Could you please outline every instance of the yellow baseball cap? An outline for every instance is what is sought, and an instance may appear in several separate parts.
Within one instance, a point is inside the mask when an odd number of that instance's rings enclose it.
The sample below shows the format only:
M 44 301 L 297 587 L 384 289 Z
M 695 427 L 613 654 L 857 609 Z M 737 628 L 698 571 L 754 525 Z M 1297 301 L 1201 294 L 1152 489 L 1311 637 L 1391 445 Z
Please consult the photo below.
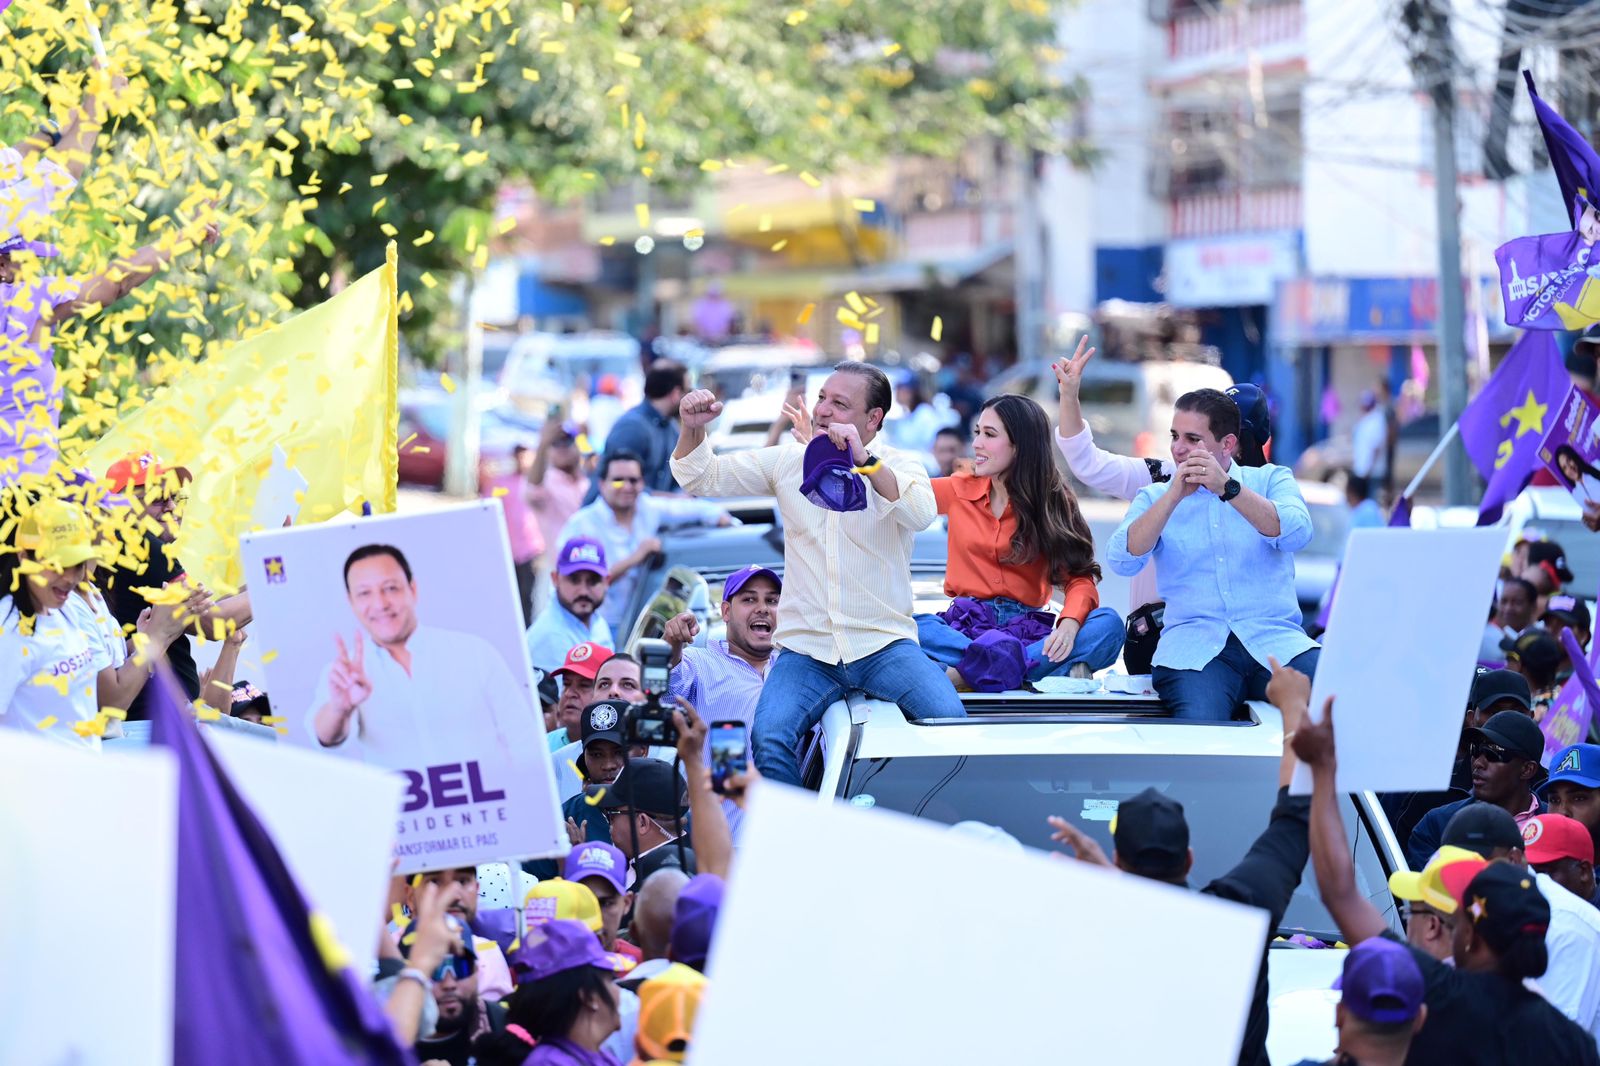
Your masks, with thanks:
M 21 515 L 16 534 L 16 548 L 31 552 L 37 563 L 55 570 L 62 571 L 98 557 L 90 524 L 83 510 L 75 504 L 55 499 L 44 499 L 35 503 Z
M 1389 888 L 1394 895 L 1405 900 L 1422 902 L 1444 914 L 1453 914 L 1457 908 L 1456 899 L 1443 882 L 1441 875 L 1446 868 L 1459 862 L 1484 863 L 1483 858 L 1475 852 L 1455 846 L 1446 845 L 1439 848 L 1429 860 L 1422 871 L 1398 871 L 1390 875 Z
M 659 975 L 644 982 L 638 988 L 640 1004 L 634 1045 L 641 1061 L 684 1062 L 688 1053 L 698 1009 L 707 981 L 701 973 L 681 963 L 674 963 Z
M 603 925 L 601 910 L 596 896 L 587 886 L 559 878 L 538 882 L 525 897 L 523 907 L 525 924 L 528 929 L 555 919 L 575 920 L 584 924 L 593 932 L 599 932 Z

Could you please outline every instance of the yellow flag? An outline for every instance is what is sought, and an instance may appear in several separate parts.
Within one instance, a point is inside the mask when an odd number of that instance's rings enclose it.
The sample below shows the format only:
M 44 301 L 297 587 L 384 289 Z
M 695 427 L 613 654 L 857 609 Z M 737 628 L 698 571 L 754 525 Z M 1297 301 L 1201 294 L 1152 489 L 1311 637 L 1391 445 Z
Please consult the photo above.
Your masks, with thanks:
M 78 462 L 98 477 L 123 456 L 150 451 L 167 467 L 186 467 L 193 476 L 175 553 L 189 575 L 216 589 L 233 589 L 241 582 L 237 537 L 250 529 L 257 496 L 277 445 L 308 483 L 296 523 L 320 522 L 369 502 L 376 513 L 395 510 L 397 463 L 397 281 L 395 244 L 389 244 L 386 263 L 320 305 L 200 363 L 160 391 L 86 450 Z

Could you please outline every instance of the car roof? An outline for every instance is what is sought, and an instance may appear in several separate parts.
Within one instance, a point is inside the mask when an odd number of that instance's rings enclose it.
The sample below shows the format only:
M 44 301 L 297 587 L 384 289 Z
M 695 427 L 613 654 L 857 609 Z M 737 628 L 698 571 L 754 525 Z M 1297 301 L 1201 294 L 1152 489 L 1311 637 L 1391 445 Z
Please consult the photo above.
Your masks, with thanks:
M 1170 719 L 1154 697 L 1012 693 L 990 694 L 962 693 L 969 717 L 912 723 L 893 704 L 856 697 L 849 699 L 851 719 L 863 727 L 855 751 L 855 759 L 940 756 L 990 756 L 1080 754 L 1191 755 L 1280 758 L 1282 753 L 1282 717 L 1269 703 L 1250 703 L 1250 720 L 1218 723 Z

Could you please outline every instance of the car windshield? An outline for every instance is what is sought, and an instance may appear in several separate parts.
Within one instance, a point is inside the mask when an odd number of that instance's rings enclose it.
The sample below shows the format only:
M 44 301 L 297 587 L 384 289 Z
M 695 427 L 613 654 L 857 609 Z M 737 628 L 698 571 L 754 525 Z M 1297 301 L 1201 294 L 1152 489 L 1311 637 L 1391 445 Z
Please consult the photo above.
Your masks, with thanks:
M 1119 802 L 1152 786 L 1182 802 L 1189 823 L 1194 861 L 1189 883 L 1198 888 L 1226 873 L 1242 859 L 1267 823 L 1278 767 L 1278 760 L 1255 757 L 1112 755 L 987 755 L 861 759 L 850 766 L 841 786 L 841 797 L 857 805 L 882 807 L 948 824 L 970 819 L 997 826 L 1032 848 L 1052 850 L 1046 817 L 1060 814 L 1096 839 L 1109 856 L 1113 850 L 1109 824 Z M 1355 803 L 1345 797 L 1342 812 L 1360 891 L 1378 907 L 1392 927 L 1399 927 L 1384 865 Z M 1339 939 L 1336 925 L 1321 902 L 1309 862 L 1279 930 L 1285 935 L 1303 933 L 1331 942 Z

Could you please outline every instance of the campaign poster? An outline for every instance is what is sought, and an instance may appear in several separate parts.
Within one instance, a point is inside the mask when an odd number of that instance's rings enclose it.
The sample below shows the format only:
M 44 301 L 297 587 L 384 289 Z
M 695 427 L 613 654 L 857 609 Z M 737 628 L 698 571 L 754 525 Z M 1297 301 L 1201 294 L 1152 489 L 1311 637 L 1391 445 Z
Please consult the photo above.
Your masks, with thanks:
M 241 554 L 269 696 L 291 743 L 400 774 L 405 785 L 393 852 L 401 873 L 457 867 L 495 860 L 564 854 L 568 848 L 531 669 L 507 538 L 499 501 L 483 500 L 427 513 L 358 518 L 249 534 L 241 538 Z
M 1540 447 L 1539 457 L 1580 506 L 1600 506 L 1600 421 L 1592 404 L 1578 390 L 1572 389 Z

